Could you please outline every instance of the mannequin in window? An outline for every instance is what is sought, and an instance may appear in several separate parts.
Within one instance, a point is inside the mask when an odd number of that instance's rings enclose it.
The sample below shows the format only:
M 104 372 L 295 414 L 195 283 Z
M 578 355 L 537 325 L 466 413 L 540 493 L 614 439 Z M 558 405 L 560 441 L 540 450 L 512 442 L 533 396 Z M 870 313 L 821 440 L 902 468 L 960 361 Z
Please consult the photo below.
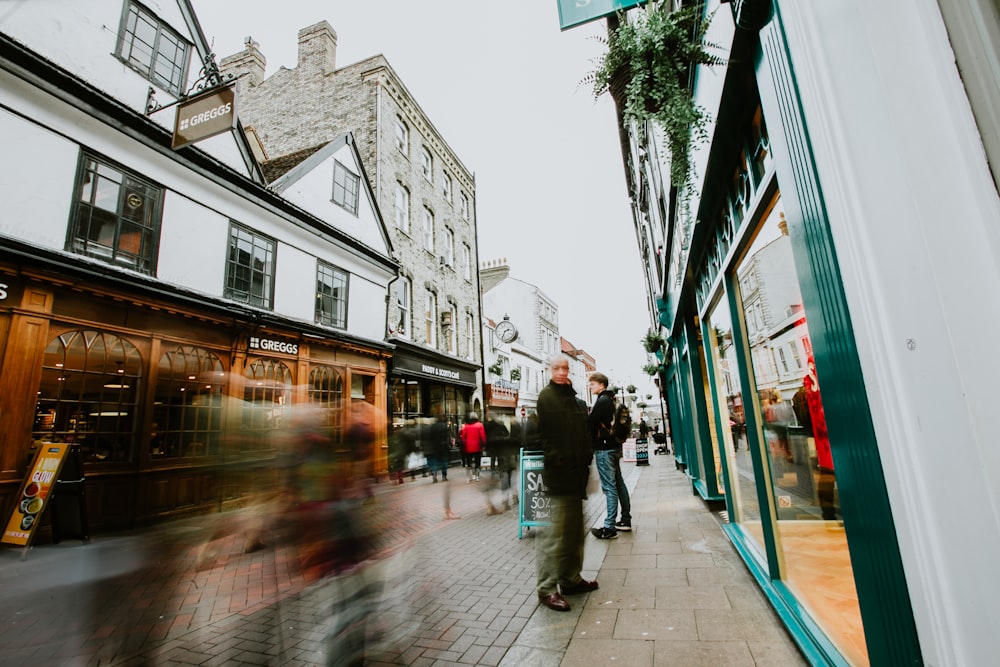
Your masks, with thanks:
M 819 473 L 817 493 L 823 519 L 832 520 L 836 518 L 834 495 L 835 480 L 833 459 L 821 397 L 814 359 L 811 355 L 808 360 L 808 372 L 803 380 L 803 384 L 810 422 L 815 443 Z

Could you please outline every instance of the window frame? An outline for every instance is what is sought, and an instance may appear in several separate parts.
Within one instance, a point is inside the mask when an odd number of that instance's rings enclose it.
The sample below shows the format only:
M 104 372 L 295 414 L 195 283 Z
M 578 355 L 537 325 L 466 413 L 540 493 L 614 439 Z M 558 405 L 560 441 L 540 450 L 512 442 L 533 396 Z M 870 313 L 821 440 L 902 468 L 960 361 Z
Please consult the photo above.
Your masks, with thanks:
M 446 265 L 451 268 L 454 268 L 455 256 L 455 241 L 454 232 L 449 227 L 445 226 L 443 255 Z
M 475 321 L 473 313 L 469 311 L 466 311 L 466 337 L 468 342 L 467 351 L 467 358 L 470 360 L 474 360 L 475 356 Z
M 397 116 L 394 128 L 394 142 L 397 149 L 404 155 L 408 156 L 409 148 L 409 128 L 407 124 L 401 116 Z
M 315 321 L 320 324 L 340 329 L 346 329 L 348 325 L 350 274 L 345 270 L 322 260 L 317 260 L 317 285 Z M 339 278 L 341 282 L 340 287 L 343 297 L 338 300 L 335 295 L 338 287 L 335 283 Z M 328 276 L 334 283 L 327 283 L 323 279 Z M 332 290 L 332 294 L 325 293 L 327 286 Z M 325 306 L 328 300 L 332 305 L 328 310 Z
M 193 45 L 146 7 L 132 0 L 127 0 L 123 6 L 115 53 L 115 57 L 149 81 L 173 95 L 178 97 L 184 93 Z M 151 45 L 144 43 L 134 26 L 141 20 L 156 31 Z M 162 41 L 166 38 L 171 40 L 180 54 L 180 58 L 172 57 L 161 50 Z M 137 41 L 149 47 L 148 62 L 135 58 Z M 168 63 L 172 76 L 168 81 L 160 72 L 162 62 Z
M 360 188 L 360 176 L 349 169 L 338 160 L 334 160 L 333 188 L 331 201 L 356 216 L 358 215 Z M 343 182 L 340 181 L 343 176 Z
M 463 192 L 459 192 L 460 206 L 460 214 L 463 220 L 469 221 L 469 201 L 467 195 Z
M 397 337 L 407 338 L 411 338 L 412 322 L 412 281 L 405 276 L 401 276 L 398 283 L 396 293 L 397 315 L 396 328 L 393 332 Z M 401 321 L 404 325 L 402 329 L 398 328 Z M 400 296 L 404 297 L 402 300 Z
M 422 228 L 422 240 L 424 249 L 433 254 L 435 253 L 434 214 L 432 210 L 426 206 L 423 207 Z
M 395 202 L 394 206 L 396 222 L 396 227 L 409 236 L 411 232 L 410 209 L 410 193 L 408 188 L 402 183 L 397 181 L 397 186 L 395 196 Z
M 434 161 L 433 156 L 429 149 L 425 146 L 421 146 L 421 162 L 420 167 L 422 176 L 429 182 L 433 184 L 433 165 Z
M 453 202 L 453 179 L 447 171 L 443 171 L 442 174 L 442 193 L 445 200 L 450 204 Z
M 462 242 L 463 264 L 463 273 L 465 280 L 470 281 L 472 280 L 472 272 L 471 261 L 472 263 L 471 247 L 468 243 Z
M 156 275 L 159 239 L 161 232 L 165 189 L 116 163 L 86 151 L 81 150 L 74 187 L 74 199 L 71 207 L 65 247 L 67 251 L 102 260 L 110 264 L 149 275 Z M 116 189 L 114 212 L 98 203 L 107 192 L 101 183 L 113 183 Z M 144 212 L 139 220 L 128 217 L 125 212 L 133 201 L 133 195 L 150 201 L 149 205 L 135 204 L 132 208 L 143 206 Z M 110 243 L 101 241 L 102 232 L 112 221 L 114 226 Z M 134 234 L 139 234 L 135 253 L 124 247 L 134 243 Z M 91 239 L 95 220 L 99 223 L 97 239 Z M 85 221 L 87 230 L 81 229 Z M 82 197 L 89 192 L 87 200 Z
M 224 298 L 273 311 L 274 305 L 274 288 L 277 247 L 277 241 L 248 227 L 230 219 L 230 227 L 226 265 L 224 292 Z M 234 265 L 234 260 L 232 254 L 234 250 L 234 241 L 242 240 L 233 236 L 237 233 L 246 235 L 251 243 L 253 251 L 257 251 L 259 241 L 269 244 L 270 248 L 266 250 L 268 257 L 267 267 L 262 271 L 257 271 L 251 266 L 245 266 L 250 272 L 250 286 L 254 285 L 253 276 L 260 274 L 264 279 L 260 284 L 266 288 L 266 295 L 255 295 L 249 290 L 237 290 L 232 284 L 238 279 L 233 270 L 241 265 Z M 250 253 L 255 256 L 256 252 Z
M 437 296 L 432 290 L 427 290 L 425 298 L 425 343 L 432 347 L 437 347 L 437 321 L 438 313 Z

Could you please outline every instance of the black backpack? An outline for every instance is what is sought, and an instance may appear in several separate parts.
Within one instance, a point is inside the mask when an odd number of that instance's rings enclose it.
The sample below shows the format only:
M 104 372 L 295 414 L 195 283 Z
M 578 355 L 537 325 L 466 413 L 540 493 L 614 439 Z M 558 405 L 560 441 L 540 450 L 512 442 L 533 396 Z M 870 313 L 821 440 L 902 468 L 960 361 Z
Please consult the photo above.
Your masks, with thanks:
M 630 412 L 628 408 L 624 403 L 616 401 L 613 421 L 611 427 L 611 434 L 614 440 L 619 444 L 625 443 L 631 435 L 632 425 L 632 421 Z

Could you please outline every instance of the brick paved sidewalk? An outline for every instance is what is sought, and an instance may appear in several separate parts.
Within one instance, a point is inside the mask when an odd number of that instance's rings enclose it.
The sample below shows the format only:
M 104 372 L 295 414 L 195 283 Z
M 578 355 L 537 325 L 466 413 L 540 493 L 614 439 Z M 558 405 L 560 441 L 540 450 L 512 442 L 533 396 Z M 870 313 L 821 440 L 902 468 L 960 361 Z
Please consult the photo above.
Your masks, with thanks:
M 609 542 L 587 537 L 585 576 L 600 576 L 601 590 L 573 598 L 573 611 L 559 614 L 538 605 L 534 590 L 534 541 L 530 531 L 519 541 L 515 511 L 487 517 L 480 484 L 465 484 L 461 468 L 452 471 L 451 504 L 462 520 L 442 521 L 444 485 L 423 477 L 397 486 L 382 486 L 368 511 L 376 511 L 388 556 L 362 576 L 332 578 L 312 585 L 297 578 L 281 548 L 242 554 L 242 535 L 234 534 L 216 541 L 210 567 L 193 567 L 203 539 L 221 521 L 232 525 L 237 513 L 176 522 L 140 534 L 98 538 L 91 544 L 40 545 L 21 563 L 16 552 L 0 552 L 0 665 L 323 665 L 332 635 L 347 641 L 331 649 L 346 654 L 356 636 L 334 628 L 361 628 L 367 636 L 367 665 L 585 665 L 805 665 L 703 502 L 692 496 L 687 476 L 673 468 L 673 457 L 654 457 L 649 468 L 625 464 L 626 482 L 633 490 L 634 533 Z M 604 499 L 598 490 L 584 506 L 588 526 L 603 519 Z

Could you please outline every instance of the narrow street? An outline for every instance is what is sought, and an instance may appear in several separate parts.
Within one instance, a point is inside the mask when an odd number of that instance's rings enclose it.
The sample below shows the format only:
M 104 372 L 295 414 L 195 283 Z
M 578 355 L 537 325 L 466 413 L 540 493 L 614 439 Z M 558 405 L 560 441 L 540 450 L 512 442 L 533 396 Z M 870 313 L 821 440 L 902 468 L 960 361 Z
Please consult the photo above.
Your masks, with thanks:
M 461 520 L 442 520 L 443 485 L 421 477 L 400 485 L 381 485 L 365 510 L 378 513 L 385 557 L 364 576 L 350 575 L 307 583 L 288 565 L 293 554 L 272 546 L 245 554 L 238 512 L 177 521 L 133 534 L 98 536 L 86 545 L 73 541 L 35 546 L 23 561 L 19 550 L 1 551 L 0 662 L 5 665 L 324 665 L 330 631 L 363 619 L 367 638 L 366 665 L 557 665 L 561 664 L 804 665 L 803 660 L 702 501 L 692 496 L 686 475 L 675 469 L 671 456 L 654 456 L 649 467 L 624 466 L 632 492 L 636 531 L 608 542 L 587 537 L 585 575 L 599 577 L 601 590 L 573 599 L 573 610 L 563 615 L 538 606 L 534 590 L 534 548 L 530 530 L 519 541 L 516 510 L 488 517 L 480 488 L 485 482 L 466 484 L 461 467 L 451 471 L 451 504 Z M 595 491 L 585 503 L 588 527 L 603 518 L 603 496 Z M 209 537 L 228 532 L 206 546 Z

